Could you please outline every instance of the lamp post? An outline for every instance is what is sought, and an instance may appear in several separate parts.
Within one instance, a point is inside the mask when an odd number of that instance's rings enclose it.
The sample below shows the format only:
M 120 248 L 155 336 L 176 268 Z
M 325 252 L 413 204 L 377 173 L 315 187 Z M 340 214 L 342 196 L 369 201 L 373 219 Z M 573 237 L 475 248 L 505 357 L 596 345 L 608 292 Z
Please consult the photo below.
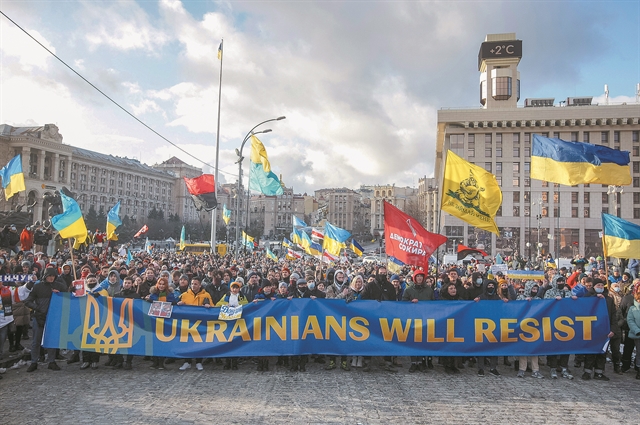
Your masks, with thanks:
M 236 205 L 236 237 L 235 261 L 237 259 L 239 248 L 238 241 L 239 243 L 239 225 L 240 219 L 239 215 L 240 209 L 239 200 L 243 193 L 241 189 L 242 175 L 242 162 L 244 158 L 242 155 L 243 148 L 247 141 L 252 135 L 271 132 L 273 130 L 269 129 L 256 132 L 253 131 L 261 125 L 269 122 L 282 120 L 286 118 L 285 116 L 280 116 L 280 117 L 263 121 L 253 127 L 245 136 L 239 149 L 236 149 L 236 153 L 238 157 L 237 163 L 239 168 L 238 177 L 238 183 Z

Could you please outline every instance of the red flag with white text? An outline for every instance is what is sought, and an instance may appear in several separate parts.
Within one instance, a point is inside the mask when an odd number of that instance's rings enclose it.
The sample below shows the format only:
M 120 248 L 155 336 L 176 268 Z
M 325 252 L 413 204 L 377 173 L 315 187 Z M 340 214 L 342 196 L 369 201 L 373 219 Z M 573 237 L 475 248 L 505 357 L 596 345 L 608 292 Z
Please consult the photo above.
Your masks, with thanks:
M 394 257 L 406 264 L 419 266 L 428 271 L 428 261 L 430 256 L 439 246 L 447 241 L 446 237 L 442 235 L 429 232 L 414 218 L 403 212 L 391 204 L 385 201 L 384 204 L 384 230 L 387 255 Z
M 140 236 L 148 231 L 148 226 L 145 224 L 134 236 L 134 238 L 140 237 Z

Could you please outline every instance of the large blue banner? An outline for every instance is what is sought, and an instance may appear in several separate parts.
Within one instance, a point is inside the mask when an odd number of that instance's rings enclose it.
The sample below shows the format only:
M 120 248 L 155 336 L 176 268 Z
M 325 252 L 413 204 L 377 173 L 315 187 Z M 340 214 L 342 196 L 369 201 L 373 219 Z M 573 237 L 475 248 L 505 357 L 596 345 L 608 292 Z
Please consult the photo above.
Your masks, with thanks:
M 68 294 L 54 293 L 47 318 L 44 339 L 44 347 L 74 349 L 110 353 L 190 358 L 195 357 L 268 356 L 307 354 L 378 355 L 410 356 L 415 355 L 457 356 L 470 355 L 537 355 L 602 352 L 610 329 L 605 300 L 595 297 L 577 299 L 521 301 L 479 301 L 393 302 L 357 301 L 348 304 L 341 300 L 304 299 L 265 301 L 244 306 L 241 319 L 229 321 L 218 320 L 219 308 L 175 306 L 170 318 L 156 318 L 148 315 L 150 303 L 140 300 L 88 296 L 76 298 Z

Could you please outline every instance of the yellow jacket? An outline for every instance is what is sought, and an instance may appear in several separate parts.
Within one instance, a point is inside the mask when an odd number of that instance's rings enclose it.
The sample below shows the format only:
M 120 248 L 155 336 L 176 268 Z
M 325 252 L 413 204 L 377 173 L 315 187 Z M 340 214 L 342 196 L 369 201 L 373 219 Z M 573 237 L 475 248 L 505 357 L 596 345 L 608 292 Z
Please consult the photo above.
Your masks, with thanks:
M 207 304 L 213 306 L 213 303 L 211 297 L 208 292 L 203 289 L 201 289 L 196 295 L 191 288 L 187 290 L 187 291 L 181 294 L 180 299 L 185 305 L 198 306 L 203 306 Z

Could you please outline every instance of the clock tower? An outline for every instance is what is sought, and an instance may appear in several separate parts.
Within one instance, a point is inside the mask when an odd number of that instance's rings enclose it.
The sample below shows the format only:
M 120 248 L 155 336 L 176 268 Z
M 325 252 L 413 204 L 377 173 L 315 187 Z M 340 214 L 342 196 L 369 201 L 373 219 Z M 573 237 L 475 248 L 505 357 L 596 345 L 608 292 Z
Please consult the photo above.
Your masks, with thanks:
M 478 65 L 480 73 L 480 101 L 485 109 L 510 108 L 515 108 L 520 97 L 520 77 L 517 67 L 522 56 L 522 41 L 516 39 L 516 33 L 508 33 L 504 34 L 488 34 L 481 46 L 478 56 Z

